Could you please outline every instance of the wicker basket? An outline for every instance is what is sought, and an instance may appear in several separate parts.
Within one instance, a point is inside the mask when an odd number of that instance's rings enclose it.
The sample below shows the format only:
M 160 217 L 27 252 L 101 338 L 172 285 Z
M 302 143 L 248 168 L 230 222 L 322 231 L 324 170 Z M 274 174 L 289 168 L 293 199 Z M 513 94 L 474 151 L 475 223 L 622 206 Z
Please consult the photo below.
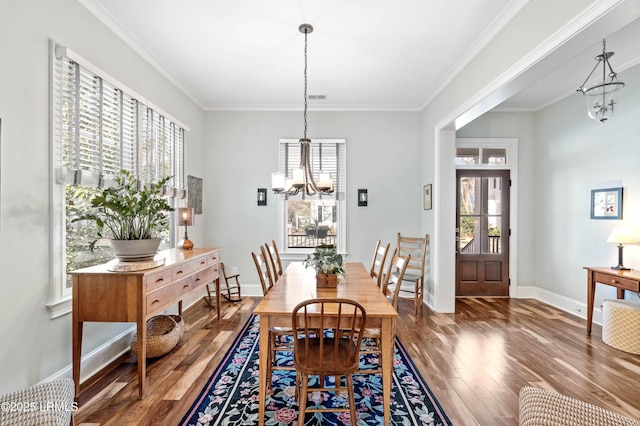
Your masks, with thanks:
M 185 324 L 183 319 L 182 316 L 178 315 L 166 315 L 172 318 L 176 323 L 178 327 L 180 330 L 180 335 L 179 339 L 183 338 L 185 328 Z
M 170 315 L 158 315 L 149 319 L 146 324 L 147 330 L 146 358 L 155 358 L 166 354 L 172 350 L 177 344 L 184 330 L 184 324 L 181 317 Z M 137 334 L 134 335 L 131 342 L 132 353 L 137 354 Z M 174 318 L 174 317 L 180 318 L 181 327 Z

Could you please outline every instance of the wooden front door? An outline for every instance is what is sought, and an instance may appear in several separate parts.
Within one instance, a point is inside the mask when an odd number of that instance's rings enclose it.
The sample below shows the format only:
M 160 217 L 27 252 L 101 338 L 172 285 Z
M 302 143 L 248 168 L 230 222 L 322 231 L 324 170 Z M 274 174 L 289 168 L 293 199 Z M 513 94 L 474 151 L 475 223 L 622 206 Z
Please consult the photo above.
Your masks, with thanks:
M 510 176 L 509 170 L 457 170 L 456 259 L 456 296 L 509 296 L 509 210 Z

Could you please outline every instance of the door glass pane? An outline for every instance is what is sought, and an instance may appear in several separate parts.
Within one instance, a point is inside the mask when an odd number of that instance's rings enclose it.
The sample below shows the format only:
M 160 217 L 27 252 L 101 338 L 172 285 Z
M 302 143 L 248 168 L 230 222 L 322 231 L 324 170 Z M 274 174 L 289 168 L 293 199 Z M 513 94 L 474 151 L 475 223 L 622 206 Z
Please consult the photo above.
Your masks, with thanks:
M 479 232 L 480 222 L 479 217 L 473 216 L 464 216 L 460 215 L 460 228 L 458 246 L 459 253 L 467 254 L 480 253 L 480 240 L 475 238 L 475 236 L 480 234 Z
M 490 254 L 497 254 L 501 253 L 501 230 L 502 220 L 501 216 L 487 216 L 487 228 L 483 234 L 487 235 L 487 239 L 486 243 L 483 247 L 483 253 Z
M 469 215 L 480 214 L 481 203 L 480 202 L 480 178 L 474 177 L 461 178 L 460 185 L 460 198 L 459 202 L 461 215 Z

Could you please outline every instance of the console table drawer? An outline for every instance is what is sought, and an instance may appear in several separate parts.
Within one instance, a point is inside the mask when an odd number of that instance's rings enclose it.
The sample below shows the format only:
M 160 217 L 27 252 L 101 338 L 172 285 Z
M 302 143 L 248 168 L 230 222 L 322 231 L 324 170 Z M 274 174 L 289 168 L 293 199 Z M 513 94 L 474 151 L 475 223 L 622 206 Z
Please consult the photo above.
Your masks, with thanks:
M 192 288 L 194 289 L 200 286 L 211 283 L 212 281 L 216 279 L 215 277 L 217 273 L 217 265 L 213 265 L 201 271 L 200 271 L 193 275 Z
M 207 260 L 204 256 L 189 261 L 177 266 L 173 267 L 171 270 L 172 280 L 178 280 L 183 278 L 207 266 Z
M 174 282 L 153 292 L 148 293 L 146 297 L 147 313 L 148 316 L 163 309 L 172 304 L 183 295 L 191 291 L 193 280 L 193 276 L 188 276 L 188 277 Z
M 211 265 L 212 264 L 218 264 L 219 262 L 219 251 L 215 250 L 217 251 L 214 251 L 207 256 L 207 264 Z
M 640 286 L 638 280 L 631 279 L 618 276 L 614 276 L 603 273 L 598 272 L 594 272 L 594 281 L 605 284 L 614 286 L 623 289 L 638 292 Z
M 155 290 L 166 285 L 170 284 L 172 280 L 171 269 L 165 269 L 163 271 L 149 275 L 146 279 L 147 285 L 147 293 Z

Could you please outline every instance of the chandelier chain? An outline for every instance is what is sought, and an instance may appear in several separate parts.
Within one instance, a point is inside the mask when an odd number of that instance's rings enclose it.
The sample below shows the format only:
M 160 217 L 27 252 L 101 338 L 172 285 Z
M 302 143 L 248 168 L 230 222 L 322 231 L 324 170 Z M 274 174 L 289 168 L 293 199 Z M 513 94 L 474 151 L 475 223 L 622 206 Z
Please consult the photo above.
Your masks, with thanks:
M 307 41 L 308 31 L 306 30 L 304 31 L 305 37 L 304 60 L 304 139 L 307 139 Z

